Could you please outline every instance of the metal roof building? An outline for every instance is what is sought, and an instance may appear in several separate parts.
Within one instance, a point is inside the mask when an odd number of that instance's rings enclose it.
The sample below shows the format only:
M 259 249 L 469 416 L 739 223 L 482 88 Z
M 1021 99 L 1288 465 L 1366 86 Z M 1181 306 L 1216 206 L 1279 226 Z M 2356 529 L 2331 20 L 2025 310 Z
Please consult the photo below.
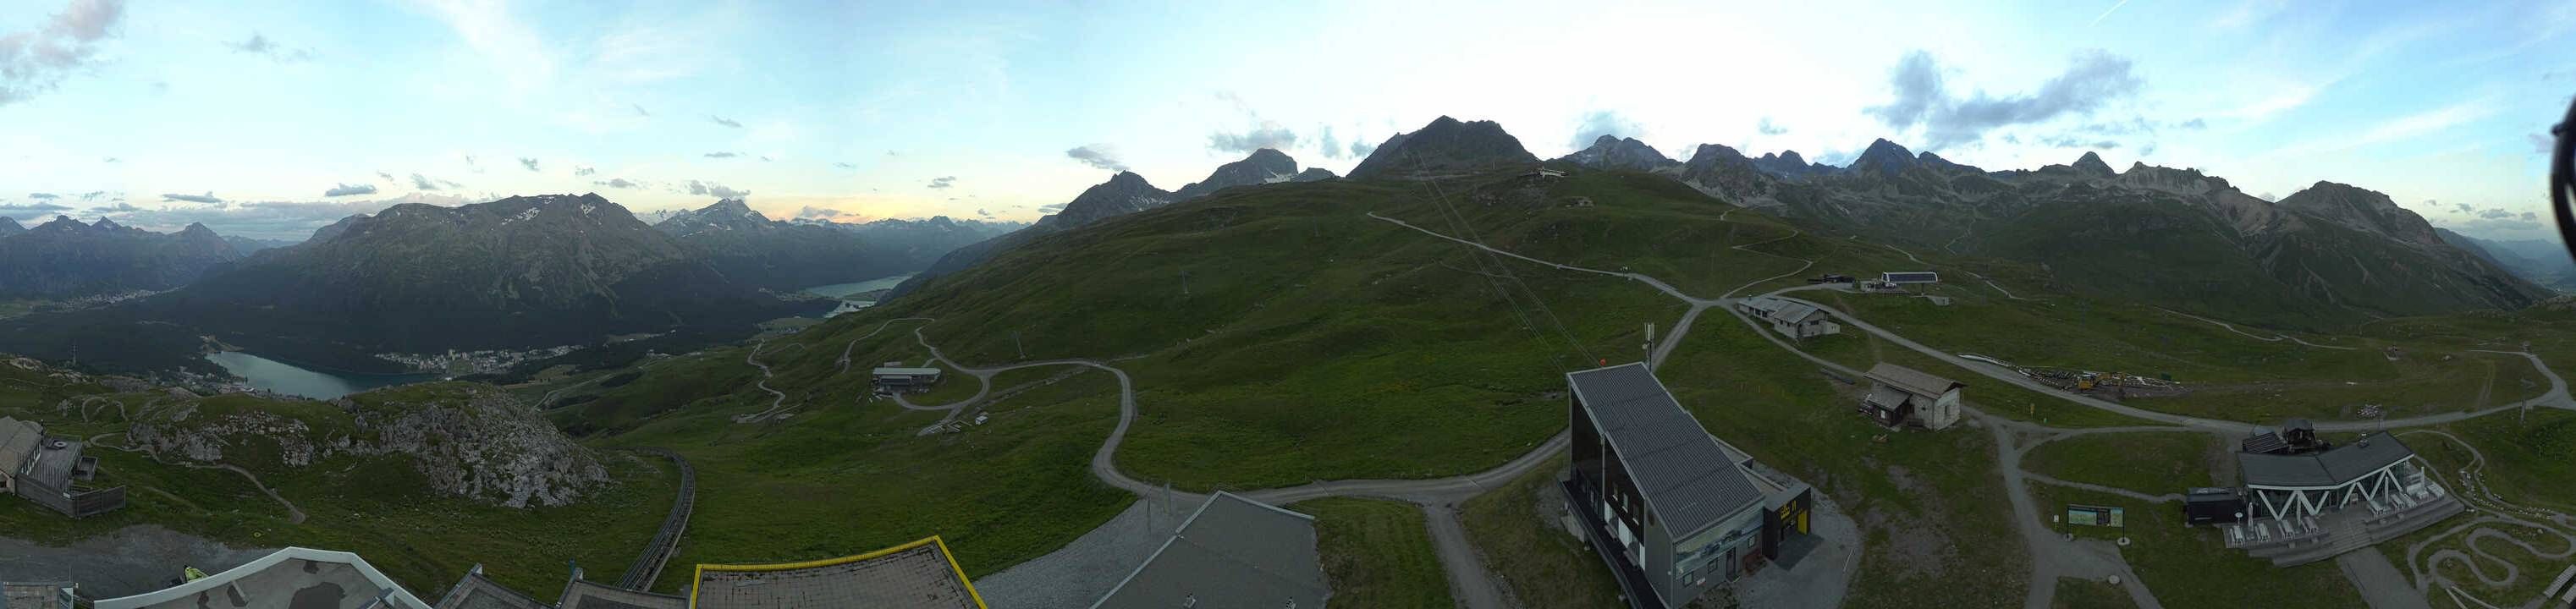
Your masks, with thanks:
M 1571 506 L 1585 521 L 1587 532 L 1639 607 L 1684 606 L 1713 586 L 1741 574 L 1747 562 L 1777 555 L 1778 523 L 1764 517 L 1770 493 L 1755 483 L 1743 464 L 1671 395 L 1643 363 L 1629 364 L 1569 373 L 1572 479 L 1566 482 Z M 1782 498 L 1783 516 L 1804 524 L 1804 491 Z
M 2313 454 L 2281 454 L 2239 453 L 2241 478 L 2249 491 L 2249 502 L 2264 515 L 2276 517 L 2307 517 L 2357 501 L 2374 500 L 2422 484 L 2425 466 L 2410 448 L 2385 432 L 2368 435 L 2348 444 Z
M 436 609 L 554 609 L 552 605 L 511 589 L 485 577 L 482 565 L 477 564 L 435 604 Z
M 229 570 L 158 591 L 97 601 L 97 609 L 193 609 L 201 607 L 223 607 L 229 609 L 432 609 L 354 553 L 289 547 Z
M 793 607 L 885 607 L 983 609 L 985 605 L 939 537 L 934 536 L 902 545 L 855 556 L 793 563 L 728 565 L 698 564 L 687 603 L 692 609 L 767 609 Z
M 1092 607 L 1096 609 L 1156 609 L 1172 607 L 1267 609 L 1324 607 L 1330 594 L 1319 561 L 1313 517 L 1219 490 L 1186 519 L 1160 548 Z

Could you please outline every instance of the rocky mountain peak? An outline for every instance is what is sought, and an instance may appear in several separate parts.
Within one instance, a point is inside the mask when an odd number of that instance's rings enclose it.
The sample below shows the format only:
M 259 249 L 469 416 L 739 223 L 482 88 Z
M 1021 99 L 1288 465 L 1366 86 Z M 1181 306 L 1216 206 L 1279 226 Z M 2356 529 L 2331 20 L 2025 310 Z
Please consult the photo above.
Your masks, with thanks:
M 1509 164 L 1535 163 L 1538 159 L 1524 148 L 1518 140 L 1493 121 L 1461 121 L 1444 115 L 1419 130 L 1390 137 L 1351 171 L 1351 178 L 1361 179 L 1392 175 L 1444 174 L 1483 170 Z
M 2116 175 L 2115 170 L 2108 165 L 2097 153 L 2087 150 L 2079 159 L 2074 162 L 2072 166 L 2079 171 L 2091 175 L 2106 177 Z
M 1917 162 L 1913 154 L 1904 147 L 1882 138 L 1874 140 L 1848 168 L 1856 172 L 1886 176 L 1892 176 L 1900 173 L 1909 168 L 1916 166 Z
M 1319 167 L 1308 168 L 1294 176 L 1291 181 L 1298 182 L 1307 182 L 1337 179 L 1339 176 L 1330 170 Z
M 2355 229 L 2381 234 L 2400 241 L 2429 246 L 2441 244 L 2439 236 L 2421 216 L 2397 205 L 2385 194 L 2350 185 L 2326 181 L 2319 182 L 2278 201 L 2276 207 L 2303 213 Z
M 1650 171 L 1680 164 L 1639 140 L 1632 138 L 1621 138 L 1611 135 L 1603 135 L 1595 140 L 1591 146 L 1568 155 L 1559 159 L 1587 167 L 1624 169 Z
M 1176 200 L 1190 200 L 1232 187 L 1292 181 L 1297 178 L 1299 169 L 1295 160 L 1286 154 L 1270 148 L 1261 148 L 1243 159 L 1221 165 L 1204 180 L 1186 185 L 1172 193 Z M 1135 182 L 1142 183 L 1142 177 L 1136 177 Z
M 5 236 L 18 233 L 25 231 L 24 227 L 12 218 L 6 217 L 0 217 L 0 236 Z
M 1122 170 L 1103 183 L 1090 187 L 1071 201 L 1059 212 L 1040 219 L 1036 226 L 1058 229 L 1084 225 L 1103 219 L 1162 206 L 1177 200 L 1176 194 L 1154 187 L 1143 176 Z

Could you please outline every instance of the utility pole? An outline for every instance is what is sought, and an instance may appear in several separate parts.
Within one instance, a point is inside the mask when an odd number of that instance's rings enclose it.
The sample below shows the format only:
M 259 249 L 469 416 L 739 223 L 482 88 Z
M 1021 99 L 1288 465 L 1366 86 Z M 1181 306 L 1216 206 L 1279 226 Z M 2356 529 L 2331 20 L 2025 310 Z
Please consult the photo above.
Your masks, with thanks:
M 1642 347 L 1644 351 L 1646 364 L 1650 370 L 1656 365 L 1653 360 L 1654 346 L 1654 325 L 1651 321 L 1644 324 L 1644 341 Z
M 1184 297 L 1189 296 L 1189 292 L 1187 282 L 1191 275 L 1190 271 L 1186 269 L 1181 272 L 1181 284 Z
M 1017 351 L 1021 360 L 1026 360 L 1027 358 L 1024 345 L 1021 340 L 1021 333 L 1015 329 L 1012 334 Z

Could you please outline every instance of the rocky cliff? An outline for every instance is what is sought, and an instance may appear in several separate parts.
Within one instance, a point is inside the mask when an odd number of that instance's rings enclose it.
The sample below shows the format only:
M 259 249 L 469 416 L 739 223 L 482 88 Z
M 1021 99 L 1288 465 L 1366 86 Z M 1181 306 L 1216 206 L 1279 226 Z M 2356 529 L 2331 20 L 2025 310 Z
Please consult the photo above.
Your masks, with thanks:
M 230 464 L 254 470 L 285 471 L 328 465 L 327 470 L 347 471 L 364 462 L 385 459 L 404 460 L 425 484 L 425 492 L 516 508 L 569 504 L 609 478 L 594 454 L 566 438 L 529 407 L 499 389 L 482 385 L 447 383 L 371 392 L 328 402 L 282 401 L 234 394 L 192 401 L 132 424 L 128 432 L 129 444 L 165 461 Z

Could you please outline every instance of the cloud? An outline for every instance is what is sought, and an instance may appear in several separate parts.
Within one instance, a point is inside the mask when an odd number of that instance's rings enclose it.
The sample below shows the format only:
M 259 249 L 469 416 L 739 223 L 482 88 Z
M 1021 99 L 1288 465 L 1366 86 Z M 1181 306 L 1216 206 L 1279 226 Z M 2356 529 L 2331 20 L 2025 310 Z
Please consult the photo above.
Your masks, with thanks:
M 2195 118 L 2178 125 L 2182 128 L 2190 130 L 2201 130 L 2206 128 L 2206 124 L 2205 119 Z
M 1377 149 L 1378 145 L 1359 140 L 1354 140 L 1349 145 L 1349 157 L 1365 157 L 1373 152 Z
M 2096 150 L 2105 150 L 2116 149 L 2121 146 L 2120 142 L 2109 140 L 2089 140 L 2068 136 L 2059 135 L 2041 137 L 2035 140 L 2036 143 L 2057 148 L 2080 148 Z
M 440 190 L 439 181 L 427 177 L 419 173 L 412 173 L 409 177 L 415 190 L 428 191 Z
M 117 157 L 105 157 L 101 162 L 108 163 L 120 163 L 121 159 Z
M 855 169 L 857 165 L 847 162 L 835 162 L 833 166 L 843 169 Z
M 2536 132 L 2528 134 L 2529 141 L 2533 146 L 2534 153 L 2540 155 L 2550 155 L 2554 153 L 2554 140 L 2546 134 Z
M 325 191 L 324 196 L 329 197 L 335 197 L 370 194 L 374 194 L 379 191 L 374 185 L 366 184 L 359 184 L 355 185 L 342 183 Z
M 721 159 L 726 158 L 734 158 L 741 155 L 734 152 L 711 152 L 703 155 L 704 157 Z
M 527 158 L 523 157 L 516 159 L 529 171 L 534 172 L 539 171 L 539 160 L 534 158 Z
M 92 191 L 81 194 L 80 198 L 85 201 L 94 200 L 100 196 L 106 194 L 106 191 Z
M 1948 92 L 1940 66 L 1927 51 L 1913 51 L 1900 60 L 1889 76 L 1896 97 L 1887 104 L 1865 109 L 1890 127 L 1901 130 L 1922 126 L 1929 148 L 1937 149 L 1980 141 L 1988 131 L 2010 125 L 2042 123 L 2067 115 L 2088 115 L 2113 100 L 2134 96 L 2142 85 L 2130 61 L 2097 49 L 2076 54 L 2067 70 L 2047 80 L 2035 93 L 1994 97 L 1981 90 L 1962 97 L 1954 97 Z
M 2539 230 L 2541 226 L 2535 213 L 2531 219 L 2518 219 L 2512 216 L 2496 218 L 2481 217 L 2464 222 L 2460 226 L 2468 232 L 2505 232 Z
M 37 192 L 28 194 L 28 198 L 49 200 L 59 198 L 58 195 L 52 193 Z
M 315 201 L 237 201 L 225 206 L 173 206 L 156 209 L 127 206 L 107 207 L 120 223 L 159 230 L 175 229 L 193 222 L 202 222 L 225 236 L 298 239 L 308 236 L 316 229 L 352 215 L 375 213 L 395 204 L 413 202 L 453 206 L 467 201 L 459 197 L 413 193 L 390 199 Z
M 622 178 L 616 178 L 611 180 L 601 181 L 594 181 L 594 185 L 625 189 L 631 189 L 642 188 L 642 184 Z
M 396 178 L 391 173 L 379 171 L 375 173 L 383 180 L 387 182 L 397 182 Z
M 1757 131 L 1763 135 L 1780 135 L 1788 133 L 1788 129 L 1778 125 L 1769 117 L 1762 117 L 1757 124 Z
M 793 217 L 797 219 L 818 220 L 826 220 L 849 219 L 854 221 L 867 219 L 863 215 L 832 208 L 807 205 L 800 208 Z
M 692 179 L 689 183 L 689 193 L 695 195 L 708 195 L 726 199 L 736 199 L 748 197 L 750 191 L 733 189 L 720 184 L 706 183 Z
M 994 215 L 987 210 L 982 208 L 980 208 L 975 211 L 980 216 L 987 217 L 991 217 Z
M 2523 212 L 2520 216 L 2521 220 L 2536 222 L 2538 217 L 2536 212 Z
M 112 205 L 102 206 L 91 208 L 91 212 L 100 214 L 127 213 L 142 211 L 144 209 L 128 203 L 119 202 Z
M 770 162 L 774 159 L 768 156 L 759 156 L 758 159 L 764 162 Z
M 951 188 L 956 180 L 955 176 L 947 176 L 935 178 L 927 185 L 928 188 L 939 189 Z
M 1299 136 L 1273 121 L 1262 121 L 1254 129 L 1240 133 L 1220 132 L 1209 134 L 1210 149 L 1229 152 L 1246 153 L 1265 148 L 1283 150 L 1294 146 Z
M 2453 206 L 2457 213 L 2466 214 L 2474 213 L 2475 208 L 2471 205 L 2466 203 L 2458 203 Z M 2428 200 L 2426 204 L 2435 204 L 2435 201 Z
M 1579 150 L 1588 147 L 1601 136 L 1606 135 L 1617 137 L 1639 137 L 1645 132 L 1642 126 L 1612 110 L 1597 110 L 1585 114 L 1579 120 L 1570 147 Z
M 172 194 L 168 193 L 160 195 L 164 201 L 174 201 L 213 204 L 224 203 L 223 199 L 213 196 L 211 192 L 200 195 Z
M 2514 217 L 2515 213 L 2499 208 L 2491 208 L 2480 211 L 2476 214 L 2478 218 L 2489 219 L 2506 219 Z
M 638 104 L 631 104 L 636 113 L 640 116 L 647 117 L 651 117 L 652 114 Z
M 576 166 L 574 170 L 574 176 L 589 176 L 596 173 L 596 169 L 588 166 Z
M 263 34 L 255 32 L 250 38 L 240 43 L 224 43 L 238 52 L 248 53 L 266 56 L 275 61 L 282 63 L 288 63 L 309 60 L 312 56 L 309 49 L 288 49 L 267 38 Z
M 1053 214 L 1062 211 L 1067 205 L 1060 203 L 1040 206 L 1037 210 L 1044 214 Z
M 34 203 L 25 205 L 5 204 L 0 204 L 0 210 L 8 210 L 18 212 L 48 212 L 67 211 L 73 209 L 72 207 L 51 203 Z
M 711 121 L 722 126 L 739 129 L 744 126 L 739 122 L 718 116 L 710 115 Z
M 123 18 L 124 0 L 71 0 L 64 9 L 36 29 L 0 34 L 0 107 L 55 89 L 69 75 L 86 72 L 100 42 L 110 36 L 112 30 Z
M 1346 154 L 1342 142 L 1335 136 L 1330 126 L 1319 126 L 1317 130 L 1319 135 L 1318 140 L 1318 146 L 1322 154 L 1328 158 L 1341 158 Z
M 472 155 L 468 154 L 462 156 L 466 164 L 470 167 L 474 167 L 479 168 L 477 158 Z
M 1129 170 L 1128 166 L 1116 158 L 1114 150 L 1103 144 L 1091 144 L 1066 150 L 1066 155 L 1087 165 L 1100 169 L 1123 172 Z

